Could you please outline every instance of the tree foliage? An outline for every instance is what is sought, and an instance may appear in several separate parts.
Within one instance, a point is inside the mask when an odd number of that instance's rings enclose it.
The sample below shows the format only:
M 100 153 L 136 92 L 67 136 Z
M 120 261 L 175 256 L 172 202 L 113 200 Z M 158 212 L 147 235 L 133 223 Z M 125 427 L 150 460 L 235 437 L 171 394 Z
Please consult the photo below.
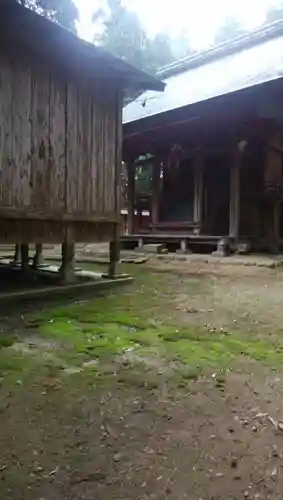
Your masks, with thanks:
M 17 2 L 34 11 L 61 25 L 67 29 L 72 30 L 74 33 L 76 30 L 75 22 L 78 17 L 78 11 L 73 0 L 16 0 Z
M 145 50 L 147 68 L 149 71 L 154 72 L 164 66 L 174 61 L 174 55 L 172 49 L 171 41 L 168 35 L 163 33 L 160 33 L 155 36 L 153 40 L 148 40 L 147 43 L 146 52 Z
M 244 34 L 248 32 L 243 28 L 243 27 L 238 19 L 231 17 L 226 20 L 226 21 L 218 30 L 216 34 L 214 39 L 214 43 L 217 44 L 225 42 Z M 283 1 L 278 5 L 274 5 L 269 7 L 267 11 L 265 20 L 264 24 L 268 24 L 280 20 L 278 19 L 283 19 Z
M 245 32 L 239 20 L 235 18 L 231 17 L 226 20 L 226 21 L 218 30 L 216 34 L 214 39 L 214 43 L 217 44 L 223 43 L 239 36 L 243 35 Z
M 267 10 L 266 21 L 268 23 L 276 21 L 283 18 L 283 3 L 279 4 L 281 5 L 276 6 L 272 6 Z
M 94 23 L 99 23 L 103 25 L 102 33 L 95 37 L 95 42 L 109 51 L 118 57 L 124 59 L 140 68 L 153 73 L 159 68 L 172 62 L 178 58 L 181 51 L 183 56 L 189 54 L 189 46 L 188 41 L 185 37 L 181 37 L 176 41 L 175 45 L 169 36 L 164 33 L 159 33 L 152 40 L 148 37 L 136 13 L 129 10 L 123 5 L 121 0 L 107 0 L 107 6 L 106 10 L 100 9 L 94 13 L 93 18 Z M 178 49 L 179 53 L 175 54 L 175 48 Z M 182 41 L 183 45 L 181 50 Z
M 187 31 L 183 30 L 179 33 L 179 35 L 171 39 L 171 48 L 174 58 L 174 60 L 179 60 L 189 56 L 193 54 L 194 52 L 190 46 L 190 42 L 188 36 Z
M 124 59 L 133 64 L 140 67 L 145 67 L 146 61 L 147 36 L 141 25 L 138 17 L 136 13 L 129 11 L 121 4 L 120 0 L 108 0 L 108 8 L 106 12 L 101 9 L 94 13 L 93 20 L 99 21 L 104 25 L 102 33 L 95 38 L 95 42 L 102 46 L 118 57 Z

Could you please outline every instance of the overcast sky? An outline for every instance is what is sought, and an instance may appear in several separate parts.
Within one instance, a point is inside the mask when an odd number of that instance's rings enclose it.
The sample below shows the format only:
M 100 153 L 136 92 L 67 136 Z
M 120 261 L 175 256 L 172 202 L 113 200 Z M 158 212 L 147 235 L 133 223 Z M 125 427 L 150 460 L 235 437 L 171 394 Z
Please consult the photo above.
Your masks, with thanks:
M 270 6 L 279 4 L 281 0 L 168 0 L 124 0 L 125 5 L 132 10 L 136 11 L 140 18 L 149 36 L 153 36 L 158 32 L 166 32 L 174 36 L 183 30 L 187 30 L 191 43 L 194 48 L 200 48 L 212 42 L 217 27 L 223 23 L 227 17 L 232 16 L 238 18 L 246 28 L 251 28 L 260 24 L 264 21 L 266 9 Z M 93 27 L 91 21 L 91 16 L 93 11 L 102 6 L 105 0 L 75 0 L 80 12 L 80 21 L 78 25 L 79 36 L 92 41 L 93 35 Z

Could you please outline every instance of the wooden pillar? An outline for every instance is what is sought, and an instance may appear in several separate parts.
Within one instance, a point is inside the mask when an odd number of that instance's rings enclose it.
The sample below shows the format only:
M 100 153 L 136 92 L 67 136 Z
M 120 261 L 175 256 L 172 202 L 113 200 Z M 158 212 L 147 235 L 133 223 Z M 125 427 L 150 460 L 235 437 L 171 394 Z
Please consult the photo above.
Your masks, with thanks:
M 143 214 L 142 216 L 143 211 L 141 207 L 140 210 L 139 208 L 137 213 L 138 225 L 138 233 L 140 233 L 142 231 L 143 227 Z
M 120 225 L 120 189 L 116 189 L 115 200 L 115 210 L 117 217 L 117 221 L 113 226 L 113 237 L 109 244 L 109 266 L 108 271 L 109 277 L 113 278 L 116 277 L 117 268 L 117 264 L 120 260 L 120 238 L 121 234 Z M 116 115 L 115 151 L 115 183 L 119 188 L 121 176 L 122 154 L 122 105 L 123 97 L 122 92 L 119 91 L 117 96 Z M 134 227 L 135 197 L 135 166 L 131 164 L 128 168 L 128 185 L 129 202 L 128 216 L 130 213 L 131 219 L 131 229 L 133 233 Z
M 160 178 L 160 162 L 153 164 L 152 181 L 152 193 L 151 214 L 151 219 L 152 225 L 154 225 L 158 223 L 159 219 L 159 200 Z
M 241 153 L 238 148 L 234 153 L 232 164 L 230 168 L 230 203 L 229 226 L 229 236 L 235 240 L 237 240 L 239 236 L 240 209 L 240 173 L 241 157 Z
M 21 265 L 22 269 L 24 272 L 28 272 L 29 270 L 29 244 L 27 243 L 22 243 L 21 246 Z
M 128 212 L 127 217 L 128 225 L 127 223 L 128 229 L 128 234 L 134 234 L 135 228 L 135 173 L 135 167 L 132 163 L 127 166 L 128 179 L 127 188 L 127 210 Z
M 35 253 L 33 259 L 33 268 L 35 269 L 42 265 L 44 261 L 43 254 L 43 245 L 42 243 L 38 243 L 37 245 L 36 243 Z
M 203 158 L 200 150 L 198 148 L 194 154 L 193 158 L 194 180 L 194 188 L 193 211 L 193 218 L 194 222 L 199 226 L 194 229 L 195 233 L 199 234 L 201 229 L 202 224 L 203 212 Z
M 14 255 L 12 263 L 15 265 L 20 265 L 21 263 L 21 246 L 20 244 L 16 244 L 15 247 Z
M 278 252 L 279 252 L 280 248 L 280 219 L 281 205 L 279 200 L 276 200 L 274 203 L 273 207 L 274 225 L 274 233 L 275 247 L 275 251 Z
M 280 215 L 281 209 L 280 196 L 283 179 L 282 174 L 282 156 L 283 150 L 281 136 L 276 133 L 269 138 L 267 143 L 266 150 L 265 177 L 265 187 L 266 191 L 269 195 L 270 203 L 270 207 L 268 211 L 267 224 L 266 231 L 268 239 L 268 244 L 269 248 L 272 253 L 278 253 L 280 249 Z
M 279 200 L 275 199 L 276 200 L 272 200 L 271 209 L 271 217 L 269 233 L 270 234 L 269 239 L 269 248 L 270 252 L 275 253 L 273 254 L 279 253 L 280 247 L 280 219 L 281 205 Z
M 73 234 L 72 227 L 65 227 L 65 235 L 64 240 L 61 247 L 62 257 L 62 261 L 59 273 L 63 283 L 71 283 L 75 281 L 75 244 L 73 238 Z
M 258 205 L 255 200 L 254 202 L 253 200 L 251 207 L 250 206 L 251 216 L 251 223 L 252 237 L 258 239 L 260 236 L 260 226 L 259 209 Z

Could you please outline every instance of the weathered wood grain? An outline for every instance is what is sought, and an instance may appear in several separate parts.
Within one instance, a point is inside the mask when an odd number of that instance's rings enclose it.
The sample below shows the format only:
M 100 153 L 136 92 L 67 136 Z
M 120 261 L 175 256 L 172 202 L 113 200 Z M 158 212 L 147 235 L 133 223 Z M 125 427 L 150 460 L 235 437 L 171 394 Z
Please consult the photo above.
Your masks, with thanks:
M 91 103 L 89 95 L 87 92 L 79 92 L 78 104 L 77 141 L 78 156 L 77 173 L 77 211 L 89 211 L 90 207 L 90 165 L 91 143 L 90 134 L 91 136 Z
M 110 211 L 115 209 L 115 172 L 116 144 L 115 145 L 116 137 L 116 110 L 115 103 L 113 97 L 105 103 L 104 116 L 105 116 L 104 123 L 104 145 L 105 143 L 104 152 L 104 200 L 103 207 L 105 211 Z
M 12 93 L 13 71 L 12 61 L 10 61 L 0 54 L 0 195 L 1 205 L 6 206 L 12 206 L 13 195 L 12 184 L 13 145 L 13 124 L 12 101 Z
M 100 103 L 96 103 L 95 109 L 94 120 L 94 138 L 95 146 L 96 168 L 96 182 L 95 189 L 93 193 L 95 199 L 96 211 L 103 213 L 104 186 L 104 135 L 104 122 L 103 109 Z
M 14 59 L 0 52 L 0 209 L 1 227 L 6 228 L 0 235 L 0 240 L 19 242 L 27 238 L 31 241 L 53 241 L 63 234 L 62 229 L 67 222 L 73 226 L 75 233 L 79 238 L 89 233 L 89 241 L 97 241 L 109 238 L 118 222 L 118 194 L 117 153 L 118 143 L 121 138 L 121 117 L 122 102 L 117 103 L 117 95 L 115 90 L 95 86 L 95 82 L 70 82 L 42 65 L 34 64 L 32 58 Z M 117 109 L 121 115 L 117 119 Z M 100 225 L 106 227 L 98 230 Z M 117 131 L 117 120 L 120 126 Z
M 44 220 L 55 221 L 82 222 L 99 222 L 103 223 L 107 221 L 115 223 L 118 221 L 118 216 L 114 213 L 110 213 L 105 212 L 104 214 L 93 212 L 91 214 L 83 212 L 67 213 L 62 213 L 62 211 L 54 211 L 38 210 L 32 211 L 28 208 L 27 210 L 13 207 L 4 207 L 0 206 L 0 218 L 18 219 L 37 220 L 39 221 Z
M 32 138 L 31 136 L 32 146 L 31 173 L 31 203 L 34 208 L 48 210 L 52 188 L 52 177 L 50 172 L 48 159 L 49 153 L 49 119 L 50 97 L 50 77 L 45 78 L 40 75 L 33 75 L 32 80 L 32 95 L 31 116 Z
M 87 213 L 91 213 L 91 184 L 92 168 L 96 168 L 96 164 L 92 162 L 93 147 L 92 146 L 92 96 L 90 93 L 85 95 L 87 96 L 85 107 L 85 123 L 86 127 L 85 132 L 85 149 L 86 153 L 85 164 L 85 172 L 84 176 L 85 180 L 85 186 L 84 199 L 85 197 L 84 209 Z
M 78 110 L 78 91 L 75 85 L 68 84 L 67 89 L 67 101 L 66 118 L 67 126 L 66 135 L 67 147 L 66 170 L 66 177 L 65 182 L 66 186 L 65 201 L 65 210 L 68 212 L 72 212 L 76 211 L 77 207 L 78 190 L 77 186 L 78 178 L 77 180 L 78 172 L 78 161 L 79 163 L 77 144 L 77 132 L 78 124 L 77 120 Z
M 57 82 L 52 79 L 50 86 L 50 100 L 49 104 L 50 108 L 49 117 L 49 134 L 48 157 L 48 169 L 52 188 L 50 194 L 49 202 L 48 206 L 50 210 L 56 210 L 64 212 L 65 206 L 65 168 L 66 164 L 65 157 L 65 151 L 66 127 L 65 120 L 66 98 L 66 87 L 64 82 Z
M 12 144 L 13 150 L 13 167 L 12 194 L 13 198 L 12 203 L 14 207 L 28 207 L 31 203 L 31 188 L 30 184 L 31 166 L 31 100 L 32 96 L 31 87 L 31 74 L 29 68 L 25 68 L 20 64 L 14 62 L 13 71 L 12 104 L 13 124 Z
M 116 96 L 115 107 L 116 111 L 115 116 L 115 131 L 116 135 L 115 140 L 115 172 L 114 183 L 116 191 L 115 194 L 115 211 L 120 217 L 120 213 L 122 206 L 122 188 L 121 190 L 122 182 L 122 140 L 123 134 L 122 121 L 123 99 L 123 93 L 119 88 L 116 92 Z

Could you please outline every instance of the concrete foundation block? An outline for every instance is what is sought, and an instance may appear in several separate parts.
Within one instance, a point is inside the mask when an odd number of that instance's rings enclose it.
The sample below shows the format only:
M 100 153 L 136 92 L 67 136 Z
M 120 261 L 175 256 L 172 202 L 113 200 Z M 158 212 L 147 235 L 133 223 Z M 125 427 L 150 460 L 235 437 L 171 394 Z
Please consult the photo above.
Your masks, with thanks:
M 143 251 L 143 253 L 160 254 L 168 253 L 168 251 L 165 245 L 163 244 L 156 244 L 152 243 L 150 244 L 145 244 L 142 249 Z

